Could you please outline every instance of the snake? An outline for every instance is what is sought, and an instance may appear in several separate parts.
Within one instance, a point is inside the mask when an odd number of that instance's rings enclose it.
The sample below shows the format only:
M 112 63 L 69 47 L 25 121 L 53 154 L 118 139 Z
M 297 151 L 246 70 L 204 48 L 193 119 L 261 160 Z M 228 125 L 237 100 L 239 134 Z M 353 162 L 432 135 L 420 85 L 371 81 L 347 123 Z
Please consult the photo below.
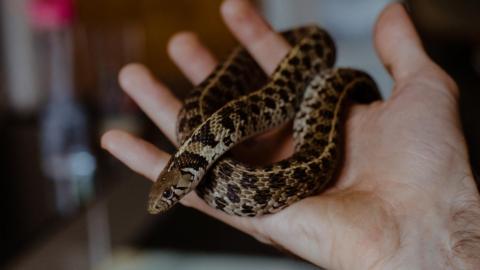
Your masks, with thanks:
M 306 25 L 279 33 L 292 47 L 269 77 L 244 47 L 238 46 L 214 70 L 207 78 L 191 90 L 185 98 L 177 119 L 177 139 L 180 146 L 171 157 L 153 185 L 149 194 L 148 211 L 153 214 L 162 213 L 168 210 L 190 192 L 194 191 L 210 206 L 231 215 L 251 217 L 274 213 L 306 197 L 321 193 L 328 187 L 341 163 L 341 124 L 350 100 L 361 103 L 369 103 L 381 98 L 373 79 L 365 72 L 350 68 L 333 68 L 336 56 L 335 43 L 328 33 L 317 25 Z M 252 165 L 235 159 L 230 152 L 232 148 L 249 138 L 280 126 L 292 121 L 294 150 L 292 155 L 280 161 L 264 165 Z

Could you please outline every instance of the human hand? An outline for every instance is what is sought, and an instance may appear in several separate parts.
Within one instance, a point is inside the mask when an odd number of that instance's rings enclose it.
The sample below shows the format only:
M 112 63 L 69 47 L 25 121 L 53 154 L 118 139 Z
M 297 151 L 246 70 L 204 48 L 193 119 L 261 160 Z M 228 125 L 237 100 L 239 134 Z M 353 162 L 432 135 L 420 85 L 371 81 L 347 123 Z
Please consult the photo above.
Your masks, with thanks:
M 392 4 L 387 7 L 379 17 L 375 30 L 375 42 L 379 56 L 394 79 L 395 83 L 392 96 L 386 101 L 352 106 L 345 127 L 344 163 L 334 187 L 323 194 L 306 198 L 275 214 L 254 218 L 243 218 L 230 216 L 209 207 L 192 192 L 182 202 L 219 219 L 253 236 L 263 242 L 281 247 L 315 264 L 331 269 L 476 269 L 480 263 L 480 201 L 468 162 L 467 150 L 458 115 L 458 89 L 448 75 L 429 59 L 410 20 L 400 4 Z M 267 25 L 248 2 L 243 0 L 226 0 L 222 6 L 223 17 L 232 32 L 269 74 L 289 50 L 289 45 Z M 181 105 L 166 86 L 159 82 L 141 65 L 133 64 L 121 70 L 120 81 L 124 89 L 171 140 L 175 144 L 175 121 Z M 120 131 L 110 131 L 103 136 L 101 145 L 134 170 L 154 181 L 170 156 L 149 143 Z M 169 45 L 169 54 L 193 84 L 198 84 L 212 71 L 217 61 L 192 33 L 181 33 L 173 37 Z M 253 150 L 243 151 L 239 146 L 235 152 L 237 158 L 254 163 L 268 163 L 289 156 L 293 150 L 290 128 L 286 126 L 248 141 Z

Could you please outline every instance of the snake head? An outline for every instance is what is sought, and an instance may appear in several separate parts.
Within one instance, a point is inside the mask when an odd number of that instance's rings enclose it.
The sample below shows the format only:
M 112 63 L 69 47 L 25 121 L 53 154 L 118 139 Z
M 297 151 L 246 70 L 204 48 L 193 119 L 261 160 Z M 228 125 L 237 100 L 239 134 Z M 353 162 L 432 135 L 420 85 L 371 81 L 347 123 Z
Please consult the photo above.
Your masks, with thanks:
M 159 176 L 156 182 L 155 182 L 149 195 L 148 212 L 152 214 L 156 214 L 167 211 L 169 209 L 178 202 L 185 195 L 191 190 L 191 176 L 188 174 L 183 174 L 177 169 L 171 169 L 173 170 L 164 169 Z

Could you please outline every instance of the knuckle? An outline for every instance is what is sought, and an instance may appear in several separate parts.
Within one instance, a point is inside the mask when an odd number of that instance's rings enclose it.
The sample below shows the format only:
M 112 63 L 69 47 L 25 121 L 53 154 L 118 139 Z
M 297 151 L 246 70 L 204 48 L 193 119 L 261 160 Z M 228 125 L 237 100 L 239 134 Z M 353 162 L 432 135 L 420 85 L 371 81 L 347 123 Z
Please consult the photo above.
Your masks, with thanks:
M 436 91 L 443 92 L 454 100 L 458 100 L 459 96 L 459 89 L 456 83 L 452 77 L 438 65 L 432 61 L 431 61 L 418 69 L 418 71 L 413 73 L 408 77 L 397 83 L 399 88 L 418 88 L 431 89 Z

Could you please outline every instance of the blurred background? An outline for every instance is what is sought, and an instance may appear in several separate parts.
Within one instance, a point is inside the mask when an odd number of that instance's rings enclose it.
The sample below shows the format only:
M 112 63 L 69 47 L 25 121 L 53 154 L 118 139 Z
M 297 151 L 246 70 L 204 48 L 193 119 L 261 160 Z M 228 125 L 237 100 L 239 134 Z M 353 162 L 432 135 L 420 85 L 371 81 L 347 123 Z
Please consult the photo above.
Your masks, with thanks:
M 149 216 L 145 209 L 150 182 L 132 172 L 99 148 L 99 139 L 102 133 L 111 128 L 127 130 L 169 151 L 174 150 L 158 130 L 120 89 L 117 80 L 117 73 L 122 66 L 132 61 L 144 63 L 181 98 L 192 87 L 167 57 L 165 45 L 170 35 L 181 30 L 193 30 L 222 59 L 236 43 L 222 23 L 218 11 L 221 0 L 202 1 L 190 0 L 163 1 L 153 0 L 0 0 L 0 213 L 0 268 L 15 269 L 310 269 L 314 267 L 282 253 L 193 210 L 180 206 L 162 216 Z M 469 146 L 472 166 L 478 173 L 480 148 L 480 2 L 473 0 L 458 1 L 436 0 L 412 0 L 407 3 L 430 56 L 455 78 L 461 89 L 461 109 L 463 125 Z M 317 22 L 330 31 L 336 40 L 339 52 L 338 65 L 364 69 L 376 79 L 385 98 L 390 95 L 392 82 L 377 58 L 372 43 L 372 27 L 378 14 L 389 0 L 295 0 L 264 0 L 254 2 L 277 30 L 284 29 L 306 23 Z

